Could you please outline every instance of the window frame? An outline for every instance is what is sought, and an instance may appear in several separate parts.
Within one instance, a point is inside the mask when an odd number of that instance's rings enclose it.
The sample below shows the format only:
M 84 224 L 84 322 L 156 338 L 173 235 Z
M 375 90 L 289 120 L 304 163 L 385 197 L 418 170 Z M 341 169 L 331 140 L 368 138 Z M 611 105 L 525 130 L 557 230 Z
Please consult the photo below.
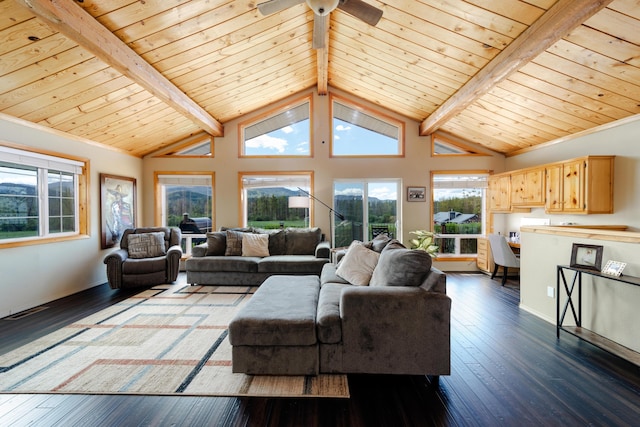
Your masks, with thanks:
M 329 117 L 330 123 L 330 157 L 337 158 L 401 158 L 405 157 L 405 122 L 397 119 L 389 115 L 339 95 L 334 94 L 330 94 L 330 113 Z M 336 154 L 334 148 L 335 129 L 334 128 L 334 119 L 335 101 L 360 113 L 370 116 L 387 124 L 398 128 L 397 154 Z
M 457 251 L 453 254 L 446 254 L 438 253 L 437 257 L 438 261 L 465 261 L 477 259 L 477 251 L 473 254 L 462 254 L 458 252 L 460 247 L 459 240 L 466 238 L 485 238 L 488 230 L 490 226 L 490 222 L 487 199 L 487 187 L 483 190 L 481 211 L 482 215 L 481 222 L 481 234 L 436 234 L 436 240 L 441 239 L 445 236 L 456 239 L 455 247 Z M 436 213 L 434 206 L 434 194 L 436 189 L 434 183 L 434 177 L 437 175 L 486 175 L 487 181 L 490 174 L 490 170 L 432 170 L 430 173 L 430 179 L 431 187 L 430 208 L 431 216 L 429 222 L 431 231 L 435 231 L 435 224 L 434 217 Z
M 74 210 L 75 231 L 71 232 L 50 233 L 38 235 L 15 239 L 0 240 L 0 249 L 51 243 L 89 238 L 89 220 L 90 210 L 88 205 L 89 195 L 89 181 L 90 163 L 88 159 L 67 154 L 9 143 L 2 141 L 0 147 L 6 148 L 10 151 L 15 150 L 23 152 L 25 157 L 38 158 L 46 158 L 63 163 L 74 164 L 80 169 L 79 173 L 72 173 L 74 177 Z M 40 204 L 38 210 L 38 222 L 47 224 L 45 229 L 48 230 L 49 224 L 48 199 L 50 198 L 48 193 L 41 194 L 42 187 L 48 187 L 40 181 L 38 185 L 38 196 L 39 200 L 47 199 L 47 203 Z M 49 171 L 62 172 L 54 167 L 46 167 L 36 166 L 38 174 L 43 176 L 46 182 Z M 27 166 L 15 161 L 8 161 L 13 164 Z
M 168 226 L 164 223 L 163 206 L 164 201 L 162 191 L 161 176 L 165 175 L 184 176 L 205 176 L 211 179 L 211 188 L 212 192 L 211 197 L 211 229 L 215 231 L 216 227 L 215 220 L 216 220 L 215 209 L 215 172 L 209 171 L 154 171 L 154 222 L 160 226 Z
M 302 176 L 308 176 L 309 180 L 309 193 L 314 194 L 313 186 L 314 180 L 314 172 L 309 170 L 303 171 L 244 171 L 238 172 L 238 213 L 239 217 L 238 222 L 241 226 L 246 227 L 248 223 L 247 200 L 245 187 L 243 182 L 246 176 L 293 176 L 297 175 Z M 312 200 L 310 200 L 309 207 L 309 223 L 308 227 L 314 227 L 314 204 Z
M 308 94 L 295 99 L 287 103 L 273 108 L 255 117 L 243 121 L 238 124 L 238 158 L 244 158 L 314 158 L 313 132 L 314 128 L 313 124 L 314 110 L 313 98 L 312 94 Z M 245 145 L 245 130 L 250 127 L 270 118 L 284 113 L 292 109 L 300 106 L 309 103 L 309 153 L 302 155 L 294 155 L 290 154 L 284 155 L 273 154 L 265 155 L 252 155 L 246 154 Z

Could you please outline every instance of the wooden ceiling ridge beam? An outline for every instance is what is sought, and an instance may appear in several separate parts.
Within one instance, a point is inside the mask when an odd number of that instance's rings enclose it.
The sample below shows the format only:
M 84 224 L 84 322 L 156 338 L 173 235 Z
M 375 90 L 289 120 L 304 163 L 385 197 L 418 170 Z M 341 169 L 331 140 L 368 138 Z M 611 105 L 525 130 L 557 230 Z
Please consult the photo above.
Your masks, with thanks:
M 38 17 L 42 19 L 54 29 L 68 37 L 112 67 L 138 84 L 171 107 L 197 124 L 206 132 L 214 136 L 223 136 L 223 125 L 193 100 L 186 95 L 178 88 L 115 35 L 96 20 L 73 0 L 15 0 L 19 4 L 28 9 Z
M 452 96 L 420 124 L 419 135 L 426 136 L 434 132 L 510 75 L 517 71 L 575 28 L 604 8 L 614 0 L 584 0 L 579 2 L 572 0 L 560 0 L 502 51 Z
M 325 43 L 323 48 L 316 49 L 317 61 L 317 89 L 318 95 L 323 96 L 327 95 L 328 91 L 328 63 L 330 39 L 329 35 L 330 21 L 331 13 L 324 18 L 324 39 Z M 315 15 L 313 19 L 316 19 Z

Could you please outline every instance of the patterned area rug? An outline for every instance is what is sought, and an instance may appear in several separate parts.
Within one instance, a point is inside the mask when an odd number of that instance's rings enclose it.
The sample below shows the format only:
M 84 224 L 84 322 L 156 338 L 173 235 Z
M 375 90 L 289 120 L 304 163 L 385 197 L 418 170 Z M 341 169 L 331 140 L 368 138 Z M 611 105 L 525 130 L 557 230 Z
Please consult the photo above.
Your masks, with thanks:
M 0 357 L 0 393 L 53 393 L 223 396 L 302 397 L 326 397 L 349 398 L 347 375 L 291 376 L 256 376 L 231 373 L 231 347 L 227 338 L 227 325 L 234 315 L 251 296 L 256 288 L 223 286 L 187 286 L 183 284 L 154 287 Z

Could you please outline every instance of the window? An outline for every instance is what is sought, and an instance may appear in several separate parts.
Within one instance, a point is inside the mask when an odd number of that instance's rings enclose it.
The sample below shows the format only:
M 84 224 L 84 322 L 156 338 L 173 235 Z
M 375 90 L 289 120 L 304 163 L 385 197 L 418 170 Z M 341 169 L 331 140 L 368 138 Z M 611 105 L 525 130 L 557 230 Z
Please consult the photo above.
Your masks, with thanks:
M 434 172 L 432 174 L 432 197 L 433 231 L 438 234 L 437 244 L 441 248 L 437 258 L 446 257 L 469 257 L 477 255 L 477 238 L 483 237 L 486 226 L 486 191 L 488 174 L 484 172 Z
M 154 154 L 155 157 L 213 157 L 214 151 L 214 138 L 206 133 L 200 133 L 189 137 L 178 143 L 168 148 L 159 151 Z
M 432 156 L 485 156 L 487 155 L 472 148 L 468 145 L 444 136 L 438 132 L 431 135 L 432 143 Z
M 86 203 L 86 194 L 80 194 L 80 184 L 86 189 L 84 172 L 85 162 L 2 146 L 0 146 L 0 243 L 11 243 L 79 235 L 86 232 L 81 226 L 86 227 L 86 218 L 80 218 L 80 203 Z
M 398 196 L 401 192 L 401 181 L 397 179 L 375 179 L 373 180 L 338 180 L 334 182 L 334 208 L 345 220 L 338 218 L 334 227 L 334 238 L 336 247 L 347 246 L 354 240 L 368 241 L 380 233 L 386 233 L 391 237 L 396 237 L 400 235 L 398 227 Z
M 364 108 L 332 94 L 331 106 L 332 110 L 332 133 L 331 156 L 348 156 L 365 157 L 372 156 L 401 157 L 405 154 L 403 150 L 404 130 L 404 123 L 384 115 Z
M 266 229 L 272 229 L 286 227 L 305 227 L 311 225 L 310 216 L 311 202 L 304 206 L 298 203 L 306 196 L 305 192 L 311 193 L 312 172 L 285 172 L 272 174 L 241 172 L 240 177 L 241 182 L 242 224 Z
M 306 96 L 305 98 L 292 103 L 251 122 L 241 124 L 239 133 L 241 138 L 240 157 L 269 157 L 273 156 L 284 157 L 311 157 L 311 96 Z
M 213 194 L 214 174 L 205 172 L 155 172 L 156 188 L 156 199 L 158 208 L 156 212 L 156 222 L 166 226 L 174 226 L 179 227 L 185 213 L 195 222 L 202 233 L 206 233 L 214 228 L 213 219 Z

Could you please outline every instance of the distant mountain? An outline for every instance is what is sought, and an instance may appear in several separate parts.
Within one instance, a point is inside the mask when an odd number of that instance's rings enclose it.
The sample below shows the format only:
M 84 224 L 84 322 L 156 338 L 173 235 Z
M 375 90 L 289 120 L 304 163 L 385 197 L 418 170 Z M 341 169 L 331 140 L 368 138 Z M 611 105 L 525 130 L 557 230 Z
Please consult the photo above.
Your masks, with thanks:
M 248 191 L 248 197 L 251 198 L 263 197 L 266 196 L 287 197 L 303 195 L 297 190 L 290 190 L 281 186 L 276 188 L 253 188 Z

